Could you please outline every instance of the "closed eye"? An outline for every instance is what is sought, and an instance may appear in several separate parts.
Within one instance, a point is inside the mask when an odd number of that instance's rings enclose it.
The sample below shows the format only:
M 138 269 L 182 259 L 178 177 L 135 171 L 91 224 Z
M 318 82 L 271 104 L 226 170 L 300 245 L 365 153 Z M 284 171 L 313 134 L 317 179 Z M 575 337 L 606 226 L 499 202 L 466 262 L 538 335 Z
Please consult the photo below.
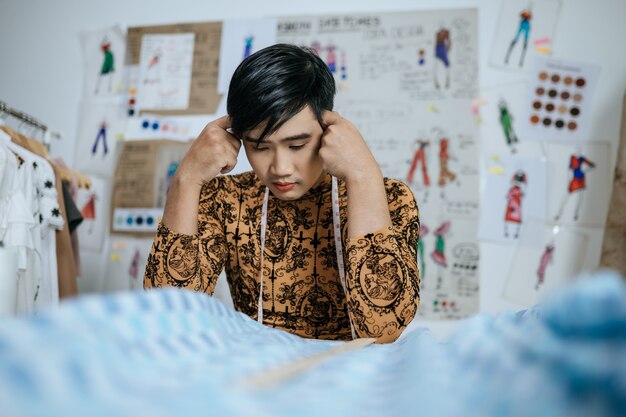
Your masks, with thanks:
M 304 145 L 295 145 L 289 146 L 290 149 L 295 150 L 296 150 L 296 151 L 301 149 L 306 145 L 302 144 Z

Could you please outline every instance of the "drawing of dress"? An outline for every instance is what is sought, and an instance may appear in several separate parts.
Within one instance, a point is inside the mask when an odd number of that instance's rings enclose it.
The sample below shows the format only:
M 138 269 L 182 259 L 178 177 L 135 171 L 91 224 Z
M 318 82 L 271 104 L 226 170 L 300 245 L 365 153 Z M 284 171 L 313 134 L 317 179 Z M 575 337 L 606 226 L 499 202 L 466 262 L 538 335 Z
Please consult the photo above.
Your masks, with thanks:
M 521 202 L 523 194 L 520 185 L 513 185 L 510 189 L 506 197 L 507 201 L 505 217 L 505 222 L 516 223 L 522 223 Z
M 552 262 L 554 254 L 554 249 L 555 249 L 554 245 L 550 243 L 546 247 L 542 255 L 539 263 L 539 267 L 537 271 L 537 282 L 535 287 L 536 291 L 542 283 L 543 285 L 546 269 L 548 264 Z
M 456 176 L 457 175 L 450 171 L 448 167 L 448 162 L 450 158 L 448 151 L 449 140 L 445 138 L 440 140 L 440 150 L 439 155 L 440 169 L 440 173 L 439 177 L 438 184 L 441 187 L 445 186 L 447 182 L 455 180 Z
M 527 182 L 526 175 L 523 171 L 519 170 L 513 175 L 511 182 L 511 187 L 506 196 L 506 206 L 504 219 L 505 221 L 505 232 L 504 230 L 505 237 L 508 237 L 508 226 L 511 222 L 517 226 L 515 234 L 515 238 L 519 238 L 519 233 L 522 222 L 522 199 L 524 196 L 524 192 L 523 188 Z
M 446 221 L 439 226 L 433 233 L 436 237 L 435 249 L 431 254 L 432 259 L 440 266 L 447 267 L 447 263 L 445 253 L 445 243 L 444 236 L 448 231 L 450 226 L 450 222 Z
M 571 193 L 577 191 L 586 189 L 585 178 L 586 180 L 586 175 L 582 168 L 584 164 L 588 164 L 592 169 L 596 165 L 581 155 L 572 155 L 570 159 L 570 163 L 569 168 L 572 172 L 573 175 L 568 187 L 568 192 Z
M 95 93 L 98 94 L 99 90 L 100 81 L 102 77 L 108 75 L 109 79 L 109 91 L 111 90 L 112 76 L 115 70 L 114 60 L 114 56 L 111 50 L 111 43 L 105 38 L 101 45 L 101 49 L 103 53 L 103 62 L 100 68 L 100 72 L 98 78 Z
M 335 47 L 333 46 L 328 46 L 327 49 L 328 49 L 326 62 L 331 72 L 331 73 L 335 74 L 336 72 L 336 56 L 334 51 Z
M 110 42 L 105 42 L 101 47 L 104 54 L 104 60 L 100 71 L 101 75 L 105 75 L 114 72 L 114 56 L 110 50 L 110 46 L 111 46 Z
M 81 214 L 85 220 L 91 220 L 89 228 L 87 233 L 91 233 L 93 229 L 93 223 L 95 222 L 96 216 L 95 202 L 96 196 L 92 193 L 89 197 L 88 201 L 86 202 L 81 210 Z
M 586 189 L 586 173 L 583 169 L 585 164 L 592 168 L 596 167 L 594 163 L 586 158 L 582 155 L 571 155 L 568 169 L 572 171 L 572 176 L 568 184 L 567 192 L 564 196 L 561 205 L 557 214 L 554 219 L 558 221 L 562 214 L 566 204 L 570 196 L 575 193 L 578 195 L 574 216 L 574 220 L 578 220 L 580 209 L 582 205 L 584 192 Z

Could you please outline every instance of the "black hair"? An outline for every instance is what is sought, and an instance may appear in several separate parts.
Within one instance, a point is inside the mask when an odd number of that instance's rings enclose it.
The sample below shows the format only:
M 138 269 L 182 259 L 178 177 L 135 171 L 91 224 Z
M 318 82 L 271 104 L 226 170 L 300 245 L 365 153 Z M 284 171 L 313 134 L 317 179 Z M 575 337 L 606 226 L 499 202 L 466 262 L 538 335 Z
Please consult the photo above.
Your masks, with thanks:
M 274 133 L 287 121 L 298 113 L 308 104 L 320 123 L 323 111 L 333 109 L 334 97 L 336 90 L 334 78 L 329 68 L 313 49 L 289 44 L 276 44 L 258 51 L 242 61 L 233 74 L 230 84 L 227 101 L 227 111 L 231 119 L 231 129 L 236 136 L 242 138 L 243 133 L 251 130 L 266 122 L 264 130 L 258 139 L 258 145 L 268 135 Z

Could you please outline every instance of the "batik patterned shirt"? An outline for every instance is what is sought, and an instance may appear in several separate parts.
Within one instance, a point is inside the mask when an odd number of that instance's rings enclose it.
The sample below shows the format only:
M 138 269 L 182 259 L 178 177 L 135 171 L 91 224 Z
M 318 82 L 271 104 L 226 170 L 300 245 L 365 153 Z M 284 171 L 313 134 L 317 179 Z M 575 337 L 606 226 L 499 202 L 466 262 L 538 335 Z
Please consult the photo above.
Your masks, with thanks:
M 418 208 L 411 190 L 399 180 L 384 179 L 392 225 L 363 236 L 348 239 L 346 206 L 348 201 L 345 183 L 339 179 L 340 216 L 347 294 L 344 290 L 339 277 L 333 230 L 333 218 L 331 202 L 331 176 L 327 175 L 299 199 L 294 201 L 283 201 L 269 193 L 265 247 L 263 261 L 263 323 L 307 338 L 330 339 L 351 339 L 350 318 L 358 337 L 375 337 L 393 341 L 410 322 L 418 309 L 420 277 L 416 261 L 419 226 Z M 175 232 L 160 224 L 148 259 L 144 280 L 144 288 L 175 286 L 212 294 L 219 275 L 224 268 L 235 308 L 256 319 L 259 292 L 261 216 L 265 187 L 253 172 L 231 176 L 219 176 L 203 186 L 200 197 L 197 234 L 193 236 Z

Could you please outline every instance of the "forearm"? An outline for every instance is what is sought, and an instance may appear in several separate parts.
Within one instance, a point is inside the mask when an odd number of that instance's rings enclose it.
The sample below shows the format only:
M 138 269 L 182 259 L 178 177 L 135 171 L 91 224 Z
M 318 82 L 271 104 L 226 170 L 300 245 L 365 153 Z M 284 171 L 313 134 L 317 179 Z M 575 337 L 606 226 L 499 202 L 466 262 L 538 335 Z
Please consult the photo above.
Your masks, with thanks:
M 407 242 L 394 233 L 393 228 L 389 227 L 367 236 L 349 241 L 347 256 L 348 269 L 346 283 L 347 281 L 349 312 L 358 337 L 375 337 L 378 343 L 392 342 L 398 338 L 415 316 L 419 303 L 419 276 L 414 249 L 409 247 Z
M 419 289 L 420 281 L 417 263 L 417 246 L 419 238 L 419 212 L 412 191 L 404 184 L 395 180 L 385 180 L 382 185 L 387 200 L 386 215 L 391 224 L 350 239 L 345 242 L 346 278 L 349 312 L 357 334 L 361 337 L 376 337 L 381 344 L 397 339 L 416 314 L 419 303 Z
M 347 199 L 348 239 L 352 238 L 362 236 L 392 225 L 382 173 L 377 166 L 366 175 L 356 176 L 352 178 L 346 178 Z
M 178 173 L 174 175 L 168 194 L 162 221 L 170 230 L 183 234 L 192 236 L 197 234 L 198 226 L 198 211 L 200 195 L 202 186 L 200 182 Z
M 225 245 L 220 245 L 210 254 L 203 254 L 200 248 L 204 244 L 200 236 L 191 236 L 170 231 L 165 224 L 160 224 L 147 263 L 144 278 L 144 288 L 178 287 L 206 293 L 212 296 L 219 274 L 223 268 L 226 250 Z M 220 226 L 209 222 L 206 226 L 209 231 L 219 236 Z

